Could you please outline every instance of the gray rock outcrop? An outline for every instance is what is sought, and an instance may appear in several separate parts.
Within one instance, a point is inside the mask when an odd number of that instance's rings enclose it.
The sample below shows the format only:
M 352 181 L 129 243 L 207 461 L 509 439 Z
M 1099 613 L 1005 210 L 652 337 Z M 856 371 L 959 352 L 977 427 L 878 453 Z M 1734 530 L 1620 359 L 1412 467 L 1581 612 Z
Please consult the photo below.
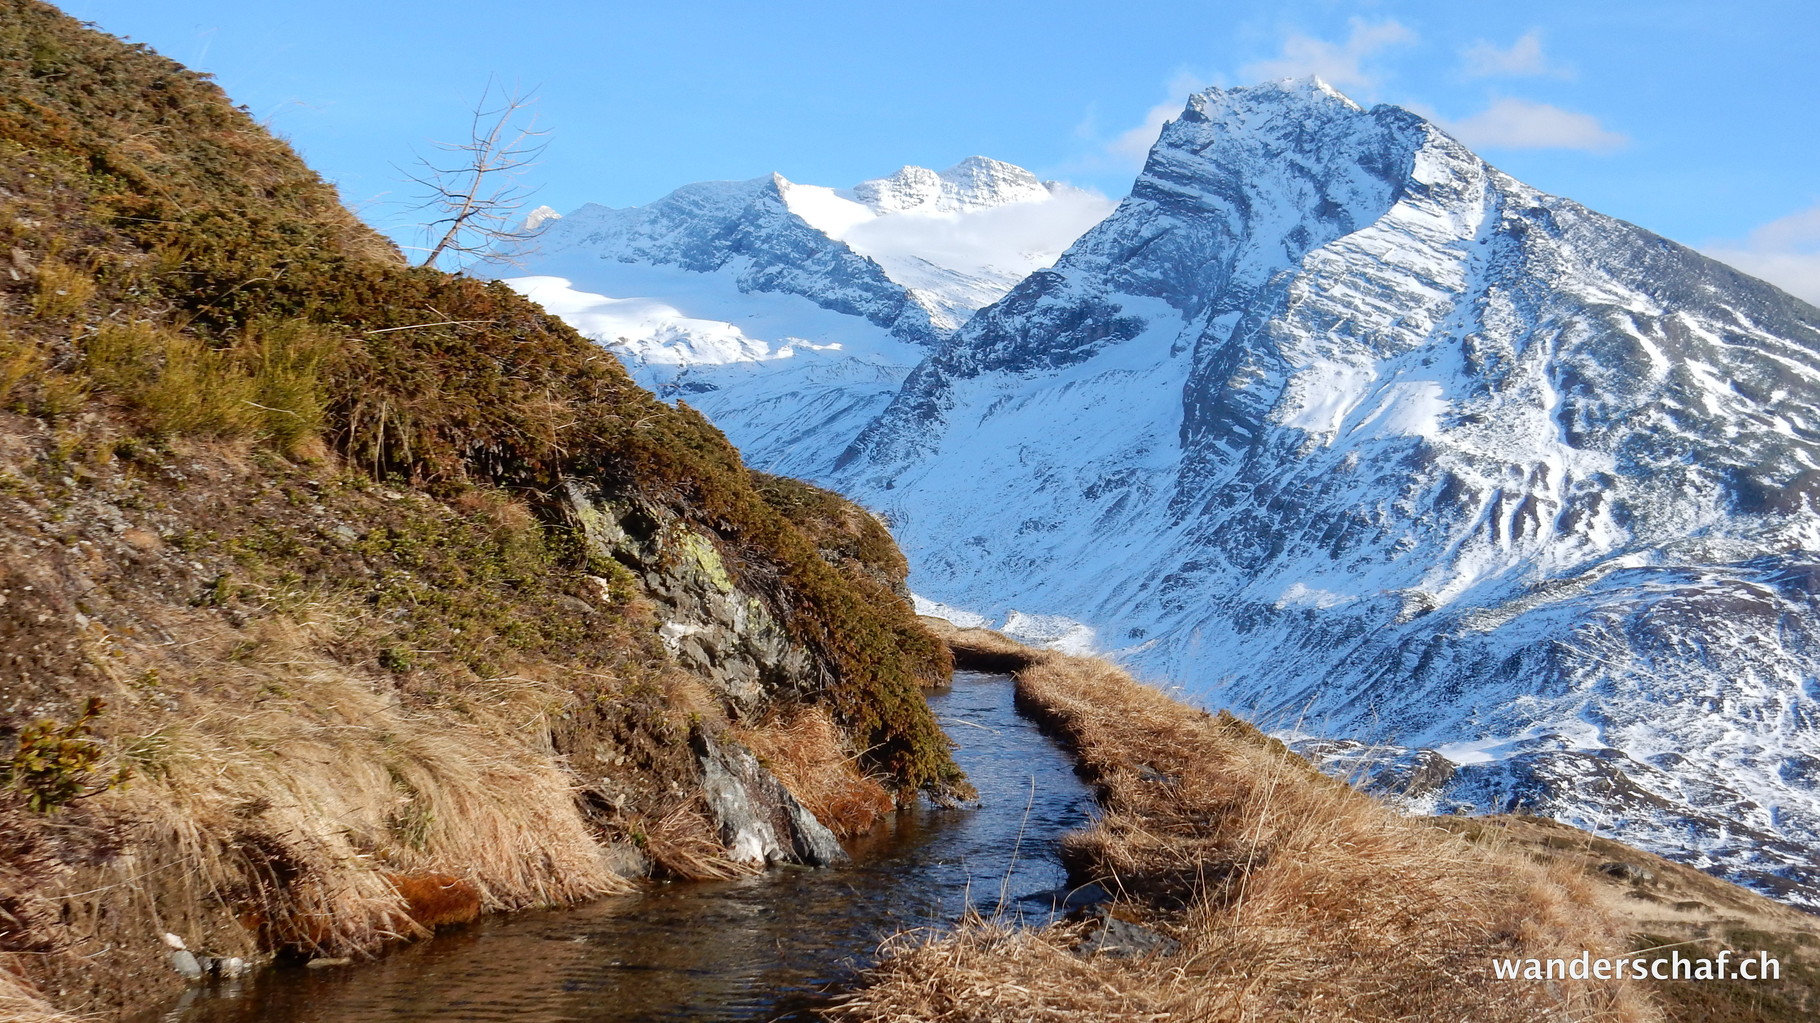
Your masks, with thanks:
M 730 742 L 719 742 L 698 731 L 691 741 L 702 767 L 707 801 L 731 860 L 755 863 L 796 863 L 822 867 L 849 858 L 833 833 L 808 811 L 748 749 Z

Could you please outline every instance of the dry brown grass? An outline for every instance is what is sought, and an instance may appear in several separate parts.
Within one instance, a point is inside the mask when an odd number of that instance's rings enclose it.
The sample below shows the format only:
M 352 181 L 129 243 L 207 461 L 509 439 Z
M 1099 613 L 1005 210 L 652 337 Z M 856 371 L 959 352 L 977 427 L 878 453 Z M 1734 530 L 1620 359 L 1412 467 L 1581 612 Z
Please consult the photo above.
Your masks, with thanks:
M 1104 814 L 1096 825 L 1071 837 L 1063 852 L 1077 881 L 1096 880 L 1118 894 L 1118 911 L 1180 940 L 1176 955 L 1122 959 L 1074 954 L 1074 924 L 1021 933 L 978 922 L 951 936 L 899 944 L 840 1013 L 853 1019 L 972 1021 L 1047 1020 L 1510 1020 L 1641 1021 L 1659 1018 L 1646 993 L 1634 984 L 1600 981 L 1528 984 L 1493 979 L 1493 958 L 1619 954 L 1626 947 L 1624 927 L 1596 907 L 1588 887 L 1570 870 L 1549 870 L 1506 850 L 1472 845 L 1421 820 L 1404 817 L 1313 769 L 1244 722 L 1188 708 L 1101 661 L 1030 650 L 990 634 L 951 630 L 947 637 L 963 666 L 1015 666 L 1019 706 L 1070 745 L 1098 785 Z
M 0 954 L 0 1023 L 77 1023 L 79 1017 L 61 1012 L 40 997 L 30 986 L 10 972 L 5 961 L 9 956 Z
M 723 880 L 761 872 L 762 865 L 730 860 L 725 855 L 726 850 L 718 838 L 715 825 L 699 806 L 681 805 L 653 823 L 643 832 L 644 848 L 660 872 L 676 878 L 692 880 Z
M 157 935 L 173 931 L 198 951 L 251 958 L 272 950 L 310 955 L 370 955 L 386 942 L 489 911 L 563 903 L 631 888 L 605 866 L 595 833 L 583 819 L 571 780 L 548 755 L 546 725 L 556 693 L 529 681 L 468 695 L 465 717 L 410 710 L 377 678 L 364 678 L 320 654 L 335 627 L 320 620 L 269 619 L 247 632 L 193 623 L 180 659 L 93 629 L 90 663 L 117 665 L 107 720 L 113 751 L 134 770 L 128 785 L 95 797 L 75 814 L 42 819 L 49 841 L 66 841 L 58 833 L 106 820 L 109 853 L 8 894 L 33 918 L 59 922 L 54 952 L 83 956 L 61 965 L 53 955 L 42 967 L 59 974 L 58 986 L 106 997 L 120 977 L 164 971 Z
M 960 629 L 940 618 L 919 617 L 919 621 L 947 643 L 958 667 L 976 670 L 1015 673 L 1027 667 L 1043 654 L 1000 633 L 985 629 Z
M 1691 957 L 1704 957 L 1726 948 L 1741 952 L 1763 951 L 1779 960 L 1780 981 L 1772 984 L 1736 981 L 1690 983 L 1672 980 L 1651 983 L 1653 992 L 1668 1018 L 1679 1023 L 1789 1023 L 1820 1018 L 1820 917 L 1801 911 L 1695 869 L 1553 820 L 1527 816 L 1496 815 L 1483 817 L 1439 817 L 1433 821 L 1477 845 L 1493 846 L 1575 875 L 1596 888 L 1601 906 L 1628 924 L 1634 949 L 1676 949 Z M 1616 862 L 1643 870 L 1645 875 L 1615 875 L 1604 868 Z
M 885 958 L 884 978 L 845 1000 L 837 1011 L 838 1016 L 899 1023 L 945 1020 L 986 1020 L 1022 1023 L 1072 1023 L 1101 1020 L 1136 1023 L 1191 1018 L 1179 1016 L 1167 974 L 1140 962 L 1109 971 L 1104 961 L 1080 957 L 1071 950 L 1080 937 L 1080 927 L 1066 924 L 1040 930 L 1017 929 L 995 922 L 970 917 L 953 935 L 932 940 L 926 934 L 912 933 L 891 940 L 880 950 Z
M 870 829 L 882 815 L 894 810 L 895 802 L 887 787 L 859 771 L 857 751 L 853 751 L 826 710 L 817 706 L 798 706 L 783 709 L 777 716 L 755 728 L 734 729 L 733 735 L 750 748 L 808 810 L 840 837 L 850 837 Z

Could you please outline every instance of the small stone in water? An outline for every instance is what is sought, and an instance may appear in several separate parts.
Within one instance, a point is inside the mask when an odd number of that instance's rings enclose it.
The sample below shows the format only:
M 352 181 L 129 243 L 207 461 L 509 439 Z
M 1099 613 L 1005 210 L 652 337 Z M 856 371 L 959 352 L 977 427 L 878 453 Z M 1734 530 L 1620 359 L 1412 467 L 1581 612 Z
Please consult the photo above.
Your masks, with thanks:
M 183 949 L 177 949 L 170 954 L 171 961 L 175 970 L 186 978 L 192 980 L 197 980 L 201 978 L 204 972 L 202 966 L 196 957 L 188 951 Z

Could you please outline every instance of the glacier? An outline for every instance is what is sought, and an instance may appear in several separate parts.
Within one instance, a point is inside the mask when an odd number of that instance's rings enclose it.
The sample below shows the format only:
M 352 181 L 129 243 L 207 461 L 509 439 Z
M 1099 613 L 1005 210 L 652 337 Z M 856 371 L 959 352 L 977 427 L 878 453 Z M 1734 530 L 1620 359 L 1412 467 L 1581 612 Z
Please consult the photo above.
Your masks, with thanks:
M 659 392 L 702 407 L 756 465 L 830 484 L 886 516 L 913 564 L 912 586 L 930 602 L 1093 642 L 1142 674 L 1272 727 L 1331 768 L 1425 812 L 1517 811 L 1547 815 L 1659 851 L 1803 905 L 1820 908 L 1820 632 L 1815 626 L 1820 580 L 1820 310 L 1684 246 L 1510 179 L 1423 118 L 1395 106 L 1362 107 L 1316 79 L 1198 92 L 1164 129 L 1127 198 L 1023 263 L 993 256 L 930 217 L 1028 216 L 1068 195 L 1025 174 L 905 171 L 873 187 L 811 192 L 777 178 L 685 190 L 638 211 L 580 211 L 549 225 L 559 243 L 519 287 L 596 310 L 551 308 L 615 349 Z M 885 243 L 865 236 L 896 218 L 923 218 Z

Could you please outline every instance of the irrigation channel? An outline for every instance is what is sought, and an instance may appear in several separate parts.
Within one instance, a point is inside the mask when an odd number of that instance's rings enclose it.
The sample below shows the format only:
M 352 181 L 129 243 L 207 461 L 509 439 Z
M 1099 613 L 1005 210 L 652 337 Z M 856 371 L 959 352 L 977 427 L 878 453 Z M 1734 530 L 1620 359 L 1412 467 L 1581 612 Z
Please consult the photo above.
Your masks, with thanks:
M 568 1023 L 572 1021 L 724 1021 L 809 1020 L 834 988 L 870 962 L 882 938 L 908 929 L 949 926 L 970 904 L 986 917 L 998 912 L 1036 924 L 1051 918 L 1053 900 L 1039 895 L 1066 884 L 1056 853 L 1058 837 L 1086 821 L 1092 796 L 1073 773 L 1071 759 L 1014 710 L 1011 679 L 1003 675 L 957 671 L 951 689 L 930 694 L 930 704 L 957 747 L 956 758 L 981 793 L 977 808 L 908 810 L 850 846 L 852 865 L 821 870 L 779 869 L 731 882 L 654 883 L 638 894 L 608 898 L 580 907 L 500 915 L 400 948 L 375 962 L 326 969 L 274 968 L 243 979 L 192 988 L 181 1000 L 142 1017 L 140 1023 Z

